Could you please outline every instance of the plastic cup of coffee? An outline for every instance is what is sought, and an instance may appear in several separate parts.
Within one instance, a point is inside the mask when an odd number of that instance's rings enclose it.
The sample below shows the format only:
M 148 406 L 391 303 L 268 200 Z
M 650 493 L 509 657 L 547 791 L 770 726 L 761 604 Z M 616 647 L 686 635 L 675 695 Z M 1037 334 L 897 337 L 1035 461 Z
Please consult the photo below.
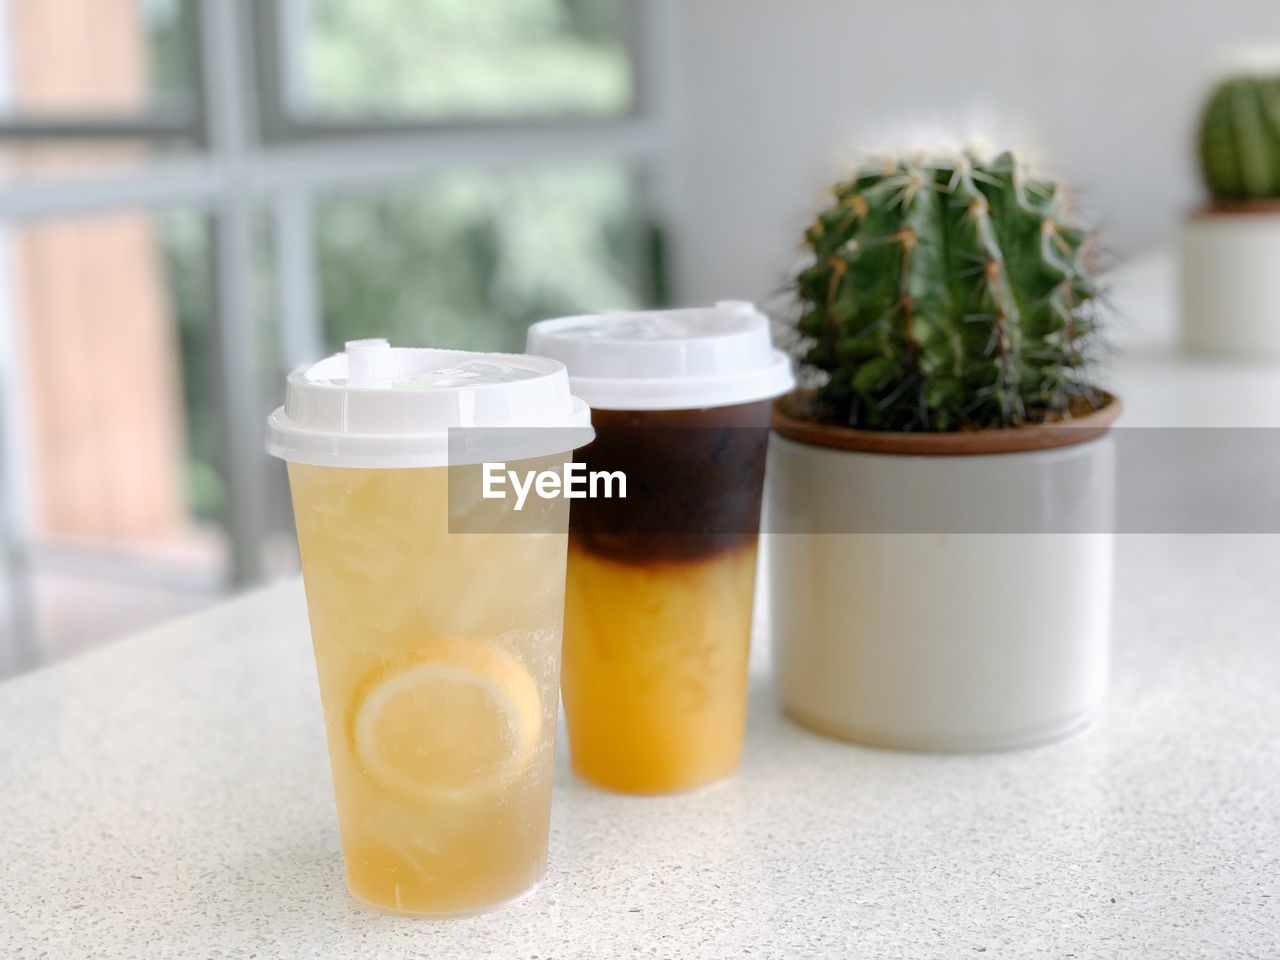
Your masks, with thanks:
M 612 790 L 649 795 L 687 790 L 719 780 L 737 769 L 741 759 L 761 501 L 772 401 L 795 385 L 788 359 L 773 347 L 767 318 L 747 302 L 722 302 L 710 308 L 571 317 L 534 324 L 528 336 L 528 352 L 562 361 L 569 370 L 572 391 L 590 404 L 597 439 L 577 456 L 591 473 L 626 476 L 627 497 L 591 496 L 574 504 L 570 527 L 562 688 L 573 770 L 584 779 Z

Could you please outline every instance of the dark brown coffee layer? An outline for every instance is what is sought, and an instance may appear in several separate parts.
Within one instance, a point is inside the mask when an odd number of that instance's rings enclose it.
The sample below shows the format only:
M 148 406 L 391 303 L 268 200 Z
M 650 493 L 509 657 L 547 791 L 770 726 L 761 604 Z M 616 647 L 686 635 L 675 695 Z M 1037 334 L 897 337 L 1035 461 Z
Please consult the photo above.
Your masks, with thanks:
M 619 561 L 638 564 L 697 560 L 753 542 L 759 533 L 762 490 L 772 402 L 768 401 L 696 410 L 656 411 L 593 410 L 592 419 L 597 438 L 575 456 L 591 471 L 622 471 L 626 476 L 627 498 L 590 498 L 574 502 L 570 517 L 570 535 L 576 547 Z

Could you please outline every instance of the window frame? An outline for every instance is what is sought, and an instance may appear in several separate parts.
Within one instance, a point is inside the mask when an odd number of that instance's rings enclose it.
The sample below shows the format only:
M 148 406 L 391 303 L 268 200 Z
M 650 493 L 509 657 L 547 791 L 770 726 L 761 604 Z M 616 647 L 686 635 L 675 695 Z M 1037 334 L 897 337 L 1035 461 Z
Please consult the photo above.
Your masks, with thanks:
M 261 389 L 265 372 L 256 368 L 254 313 L 255 211 L 266 209 L 278 269 L 279 376 L 319 354 L 323 342 L 311 221 L 316 196 L 334 189 L 406 185 L 453 169 L 492 170 L 570 159 L 622 161 L 634 171 L 644 211 L 658 215 L 671 207 L 668 164 L 673 94 L 660 54 L 669 48 L 674 0 L 631 0 L 630 45 L 635 86 L 631 110 L 616 117 L 487 118 L 476 122 L 371 122 L 299 123 L 286 115 L 280 80 L 286 53 L 276 41 L 287 0 L 192 0 L 190 48 L 197 60 L 194 116 L 84 117 L 0 121 L 0 142 L 184 138 L 198 144 L 194 155 L 158 158 L 126 173 L 0 182 L 0 232 L 21 221 L 184 206 L 203 211 L 211 221 L 215 300 L 211 315 L 228 505 L 226 524 L 231 546 L 229 586 L 260 581 L 271 477 L 262 445 Z M 7 494 L 0 522 L 11 590 L 21 595 L 32 542 L 25 458 L 26 448 L 15 426 L 23 401 L 14 326 L 0 303 L 0 488 Z

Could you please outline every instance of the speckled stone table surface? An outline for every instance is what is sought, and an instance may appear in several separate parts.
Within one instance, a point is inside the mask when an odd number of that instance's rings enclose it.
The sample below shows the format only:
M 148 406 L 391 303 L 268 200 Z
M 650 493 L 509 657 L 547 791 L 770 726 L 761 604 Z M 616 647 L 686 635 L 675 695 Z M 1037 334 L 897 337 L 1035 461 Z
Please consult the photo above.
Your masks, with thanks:
M 500 912 L 464 920 L 428 922 L 388 917 L 361 909 L 346 895 L 301 588 L 289 582 L 71 662 L 0 684 L 0 956 L 8 960 L 195 958 L 488 958 L 971 957 L 1280 958 L 1280 538 L 1274 537 L 1119 537 L 1114 680 L 1108 710 L 1088 732 L 1054 746 L 992 755 L 929 756 L 862 749 L 816 737 L 779 716 L 768 687 L 766 645 L 758 643 L 745 764 L 737 777 L 694 795 L 643 800 L 601 793 L 571 779 L 561 753 L 548 879 L 533 897 Z

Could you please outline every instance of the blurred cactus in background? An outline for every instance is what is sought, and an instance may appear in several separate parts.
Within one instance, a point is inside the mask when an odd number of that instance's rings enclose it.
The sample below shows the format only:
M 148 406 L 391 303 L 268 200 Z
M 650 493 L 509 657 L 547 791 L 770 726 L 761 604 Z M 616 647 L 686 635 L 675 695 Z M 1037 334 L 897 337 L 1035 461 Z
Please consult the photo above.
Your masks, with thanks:
M 1066 219 L 1057 183 L 1030 177 L 1011 152 L 987 161 L 972 150 L 937 156 L 906 155 L 865 164 L 833 189 L 835 204 L 821 212 L 805 236 L 813 261 L 797 276 L 803 365 L 829 375 L 816 394 L 814 417 L 843 425 L 870 429 L 940 431 L 1032 424 L 1085 412 L 1099 404 L 1089 378 L 1097 334 L 1092 303 L 1098 290 L 1084 255 L 1087 233 Z
M 1221 203 L 1280 200 L 1280 65 L 1271 72 L 1237 76 L 1223 81 L 1214 89 L 1203 111 L 1199 137 L 1199 156 L 1204 179 L 1214 201 Z

